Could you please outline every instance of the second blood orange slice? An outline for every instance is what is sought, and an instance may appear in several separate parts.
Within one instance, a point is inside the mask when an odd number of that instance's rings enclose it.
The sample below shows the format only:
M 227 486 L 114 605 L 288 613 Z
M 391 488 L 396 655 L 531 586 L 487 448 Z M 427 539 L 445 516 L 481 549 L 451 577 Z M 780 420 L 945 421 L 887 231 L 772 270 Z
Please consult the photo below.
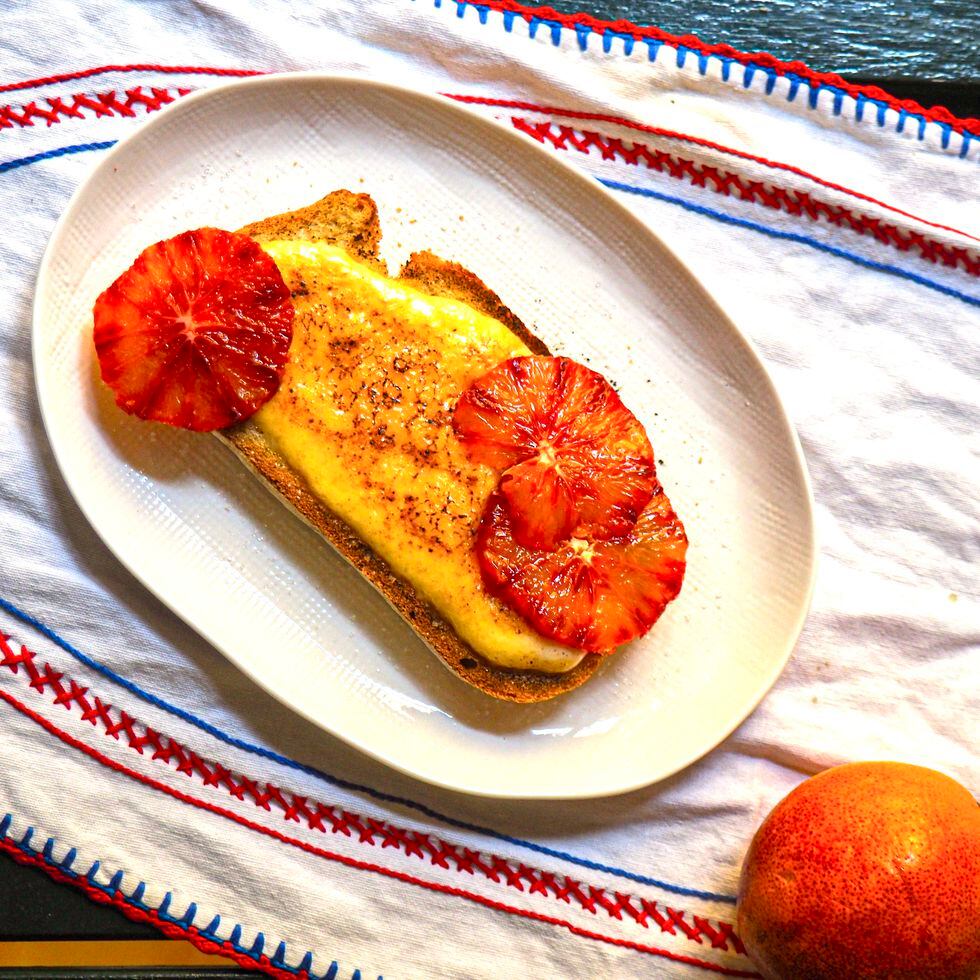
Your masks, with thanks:
M 532 549 L 550 549 L 572 536 L 602 540 L 627 533 L 650 500 L 655 482 L 653 451 L 643 427 L 602 375 L 566 357 L 527 356 L 506 360 L 473 383 L 461 397 L 454 412 L 453 427 L 474 458 L 503 472 L 499 490 L 510 512 L 512 532 L 519 544 Z

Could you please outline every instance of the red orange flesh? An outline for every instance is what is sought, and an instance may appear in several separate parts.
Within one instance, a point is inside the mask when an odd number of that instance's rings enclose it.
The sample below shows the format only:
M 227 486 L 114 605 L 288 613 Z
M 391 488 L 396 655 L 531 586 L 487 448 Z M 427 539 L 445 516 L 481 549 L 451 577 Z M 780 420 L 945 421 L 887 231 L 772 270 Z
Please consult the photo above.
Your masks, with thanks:
M 293 308 L 289 292 L 274 261 L 250 237 L 206 227 L 148 246 L 128 269 L 99 296 L 94 307 L 94 340 L 102 377 L 123 410 L 138 417 L 198 431 L 224 428 L 250 416 L 275 393 L 281 380 L 292 335 Z
M 512 534 L 528 549 L 550 549 L 572 536 L 599 541 L 628 533 L 653 494 L 655 481 L 653 451 L 643 427 L 603 376 L 566 357 L 527 356 L 507 360 L 474 382 L 461 397 L 454 411 L 453 426 L 473 458 L 503 472 L 500 489 L 512 517 Z
M 486 588 L 524 616 L 540 633 L 563 644 L 602 654 L 647 632 L 680 589 L 684 575 L 687 540 L 681 523 L 658 484 L 652 498 L 631 530 L 619 537 L 593 541 L 572 536 L 551 550 L 527 548 L 515 535 L 514 522 L 501 492 L 489 501 L 478 535 L 477 553 Z

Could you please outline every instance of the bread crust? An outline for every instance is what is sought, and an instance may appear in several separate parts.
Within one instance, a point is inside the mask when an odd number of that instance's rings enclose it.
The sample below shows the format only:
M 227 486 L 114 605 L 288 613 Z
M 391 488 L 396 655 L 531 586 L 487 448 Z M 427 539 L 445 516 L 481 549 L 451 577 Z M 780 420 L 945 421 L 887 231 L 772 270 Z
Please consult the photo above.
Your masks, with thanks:
M 216 434 L 272 491 L 358 570 L 385 598 L 449 669 L 463 680 L 496 698 L 524 704 L 546 700 L 580 686 L 595 672 L 601 657 L 587 653 L 575 668 L 559 674 L 503 668 L 485 659 L 458 635 L 451 625 L 356 534 L 354 530 L 311 491 L 305 480 L 275 451 L 256 424 L 246 421 Z M 335 245 L 386 273 L 378 254 L 381 232 L 377 209 L 370 196 L 339 189 L 307 207 L 252 223 L 239 230 L 260 242 L 274 240 L 311 240 Z M 398 277 L 430 294 L 456 298 L 503 323 L 535 353 L 549 355 L 548 349 L 473 272 L 424 250 L 411 255 Z

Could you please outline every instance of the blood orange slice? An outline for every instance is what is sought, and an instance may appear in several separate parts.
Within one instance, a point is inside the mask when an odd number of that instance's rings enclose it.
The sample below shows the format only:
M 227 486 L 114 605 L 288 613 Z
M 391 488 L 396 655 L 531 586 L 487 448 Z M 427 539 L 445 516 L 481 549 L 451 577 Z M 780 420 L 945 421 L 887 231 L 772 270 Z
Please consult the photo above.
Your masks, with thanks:
M 203 227 L 147 247 L 127 270 L 98 297 L 94 309 L 94 338 L 102 379 L 114 391 L 117 405 L 132 415 L 198 431 L 221 429 L 252 415 L 278 390 L 292 336 L 293 308 L 288 290 L 274 261 L 248 236 Z
M 494 494 L 488 503 L 477 537 L 477 554 L 486 588 L 529 621 L 539 633 L 564 644 L 595 653 L 609 653 L 616 647 L 646 633 L 681 589 L 686 563 L 687 540 L 683 526 L 661 487 L 656 483 L 653 496 L 631 530 L 621 537 L 599 540 L 571 537 L 552 551 L 524 547 L 515 536 L 513 519 L 501 493 Z
M 475 459 L 504 472 L 499 488 L 512 516 L 514 537 L 524 546 L 535 549 L 551 549 L 572 535 L 598 541 L 627 533 L 652 496 L 655 480 L 653 451 L 642 425 L 626 407 L 610 384 L 599 374 L 568 358 L 531 356 L 507 360 L 478 379 L 462 394 L 454 412 L 453 427 Z

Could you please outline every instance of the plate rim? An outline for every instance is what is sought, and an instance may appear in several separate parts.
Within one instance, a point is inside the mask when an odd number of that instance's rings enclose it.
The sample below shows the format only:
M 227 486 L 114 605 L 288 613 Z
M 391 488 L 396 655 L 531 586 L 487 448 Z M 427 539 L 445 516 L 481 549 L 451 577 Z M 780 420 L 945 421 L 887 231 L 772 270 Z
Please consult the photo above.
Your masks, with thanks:
M 560 800 L 599 799 L 625 794 L 659 783 L 694 764 L 724 742 L 754 712 L 782 674 L 796 646 L 811 609 L 816 585 L 819 554 L 812 483 L 800 439 L 766 364 L 752 340 L 739 327 L 684 259 L 660 235 L 594 178 L 496 120 L 484 116 L 448 98 L 388 80 L 351 73 L 327 71 L 289 71 L 226 80 L 188 94 L 145 121 L 119 139 L 77 185 L 54 226 L 38 269 L 33 298 L 30 343 L 34 386 L 46 438 L 68 492 L 104 546 L 143 587 L 222 656 L 271 697 L 330 736 L 398 772 L 426 784 L 480 798 L 524 800 Z M 328 727 L 312 713 L 297 706 L 242 663 L 206 630 L 187 620 L 152 584 L 104 538 L 67 474 L 57 442 L 52 437 L 38 354 L 42 333 L 41 296 L 47 292 L 50 269 L 62 238 L 66 235 L 88 185 L 137 140 L 189 106 L 231 91 L 298 83 L 347 85 L 420 101 L 458 115 L 474 125 L 488 127 L 534 153 L 581 186 L 602 197 L 617 210 L 634 234 L 647 235 L 672 257 L 698 289 L 711 312 L 742 345 L 765 383 L 778 415 L 777 420 L 788 435 L 797 478 L 802 488 L 805 507 L 806 587 L 784 647 L 730 727 L 699 741 L 680 761 L 629 783 L 586 788 L 573 787 L 555 788 L 531 795 L 502 788 L 443 780 L 436 773 L 414 770 L 359 740 Z

